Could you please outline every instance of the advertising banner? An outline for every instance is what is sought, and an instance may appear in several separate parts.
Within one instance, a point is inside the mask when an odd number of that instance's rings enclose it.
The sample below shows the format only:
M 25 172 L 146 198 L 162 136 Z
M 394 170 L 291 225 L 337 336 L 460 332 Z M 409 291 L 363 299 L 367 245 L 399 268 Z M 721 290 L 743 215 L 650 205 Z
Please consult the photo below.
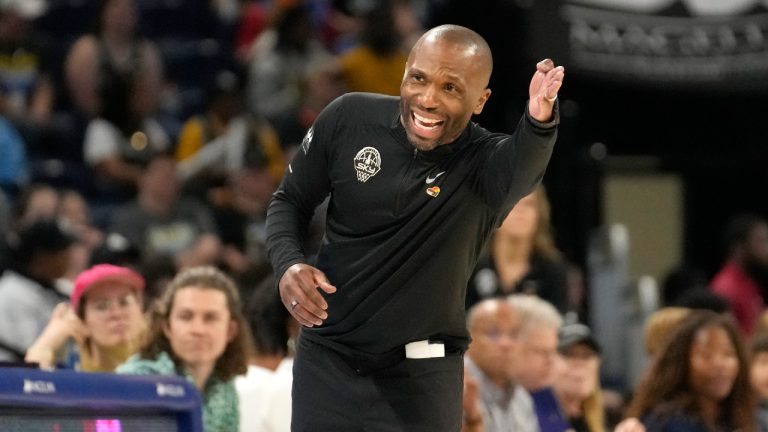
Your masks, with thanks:
M 559 14 L 565 24 L 571 70 L 611 80 L 630 81 L 637 84 L 663 84 L 667 86 L 700 88 L 704 90 L 768 90 L 768 0 L 564 0 L 559 3 Z

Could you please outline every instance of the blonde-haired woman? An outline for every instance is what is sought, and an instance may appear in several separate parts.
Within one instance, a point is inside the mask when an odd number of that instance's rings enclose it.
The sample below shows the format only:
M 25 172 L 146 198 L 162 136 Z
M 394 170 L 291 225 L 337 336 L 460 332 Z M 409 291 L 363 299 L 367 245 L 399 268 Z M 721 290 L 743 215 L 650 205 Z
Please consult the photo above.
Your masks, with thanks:
M 487 255 L 481 259 L 469 281 L 466 302 L 468 308 L 481 299 L 518 293 L 537 295 L 555 306 L 559 312 L 564 313 L 571 309 L 569 299 L 569 284 L 570 268 L 555 245 L 550 222 L 550 207 L 544 186 L 539 185 L 534 191 L 520 200 L 509 213 L 490 241 Z
M 250 348 L 247 325 L 243 316 L 238 291 L 232 279 L 214 267 L 195 267 L 181 271 L 169 284 L 161 297 L 153 306 L 148 340 L 140 352 L 118 368 L 117 373 L 136 374 L 175 374 L 183 376 L 197 387 L 203 397 L 203 420 L 205 432 L 236 432 L 239 428 L 238 398 L 233 382 L 234 376 L 246 373 L 248 356 Z
M 129 268 L 105 264 L 98 264 L 84 271 L 76 278 L 70 304 L 62 303 L 56 306 L 46 327 L 26 352 L 25 361 L 38 364 L 43 370 L 58 367 L 73 368 L 87 372 L 111 372 L 138 350 L 146 329 L 146 322 L 142 312 L 142 301 L 145 282 L 142 276 Z

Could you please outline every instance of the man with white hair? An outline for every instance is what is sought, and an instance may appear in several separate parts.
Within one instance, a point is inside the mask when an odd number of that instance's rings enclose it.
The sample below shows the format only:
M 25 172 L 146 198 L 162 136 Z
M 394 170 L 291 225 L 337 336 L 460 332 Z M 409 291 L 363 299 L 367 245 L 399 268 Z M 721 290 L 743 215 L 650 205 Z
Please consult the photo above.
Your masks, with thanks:
M 558 343 L 558 330 L 563 322 L 562 317 L 552 304 L 536 296 L 520 294 L 508 296 L 507 301 L 511 307 L 520 318 L 520 327 L 518 337 L 519 349 L 515 360 L 510 366 L 515 379 L 530 392 L 550 387 Z

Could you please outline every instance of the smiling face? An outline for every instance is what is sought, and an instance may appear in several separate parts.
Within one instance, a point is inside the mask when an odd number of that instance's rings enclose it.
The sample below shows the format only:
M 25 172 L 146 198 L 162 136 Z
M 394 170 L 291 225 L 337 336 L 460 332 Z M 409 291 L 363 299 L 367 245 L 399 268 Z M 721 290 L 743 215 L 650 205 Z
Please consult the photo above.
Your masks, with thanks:
M 690 359 L 690 370 L 689 379 L 692 390 L 701 397 L 719 402 L 726 398 L 731 392 L 739 370 L 739 362 L 735 348 L 728 334 L 723 328 L 716 326 L 709 326 L 698 331 L 691 348 Z
M 419 150 L 427 151 L 456 140 L 466 127 L 472 115 L 480 113 L 491 92 L 487 87 L 491 66 L 490 51 L 469 39 L 461 39 L 455 34 L 449 38 L 439 31 L 433 30 L 424 35 L 415 45 L 409 56 L 401 86 L 401 122 L 404 127 L 409 141 Z

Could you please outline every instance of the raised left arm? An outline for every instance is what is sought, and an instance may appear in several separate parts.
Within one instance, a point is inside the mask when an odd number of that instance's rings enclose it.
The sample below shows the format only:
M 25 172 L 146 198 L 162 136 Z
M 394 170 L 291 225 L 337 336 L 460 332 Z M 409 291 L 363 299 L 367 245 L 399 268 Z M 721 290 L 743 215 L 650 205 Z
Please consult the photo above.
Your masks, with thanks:
M 554 105 L 558 92 L 562 85 L 565 71 L 563 66 L 555 66 L 552 60 L 546 59 L 536 64 L 537 69 L 532 78 L 529 87 L 529 104 L 528 108 L 530 116 L 539 121 L 545 123 L 552 119 Z

